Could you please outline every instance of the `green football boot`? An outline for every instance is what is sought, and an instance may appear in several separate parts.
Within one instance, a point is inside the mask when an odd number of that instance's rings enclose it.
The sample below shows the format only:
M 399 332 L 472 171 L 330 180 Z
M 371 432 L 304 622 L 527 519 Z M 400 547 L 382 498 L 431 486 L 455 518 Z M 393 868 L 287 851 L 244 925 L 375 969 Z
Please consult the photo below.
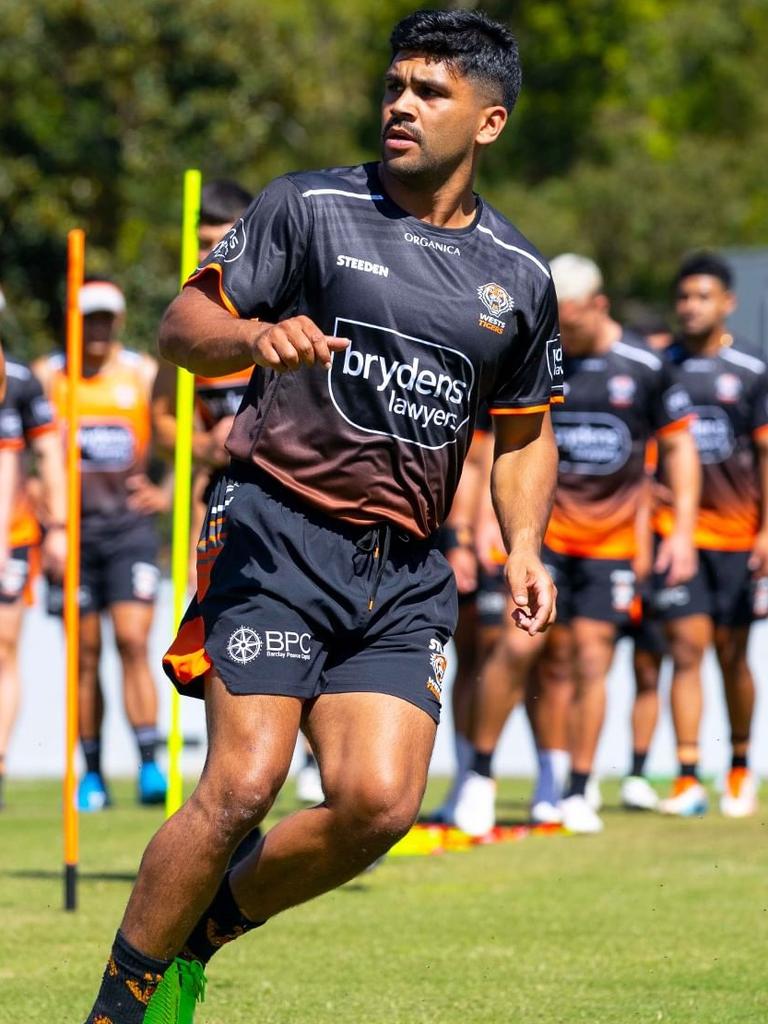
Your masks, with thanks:
M 148 1003 L 144 1018 L 144 1024 L 193 1024 L 196 1004 L 204 1000 L 206 980 L 202 964 L 198 961 L 188 961 L 177 957 L 169 967 Z

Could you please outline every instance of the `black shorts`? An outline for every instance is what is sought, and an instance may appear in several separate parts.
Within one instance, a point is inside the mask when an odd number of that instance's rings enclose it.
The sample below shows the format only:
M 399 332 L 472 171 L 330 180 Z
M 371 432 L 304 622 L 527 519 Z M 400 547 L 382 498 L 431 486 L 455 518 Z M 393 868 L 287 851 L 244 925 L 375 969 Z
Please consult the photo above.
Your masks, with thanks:
M 108 517 L 95 522 L 85 521 L 82 528 L 79 603 L 81 614 L 100 612 L 117 603 L 130 602 L 153 604 L 156 598 L 160 577 L 158 562 L 159 539 L 153 517 L 142 516 L 128 520 L 111 521 Z M 61 615 L 63 610 L 63 588 L 60 583 L 49 580 L 47 606 L 48 614 Z
M 507 605 L 508 594 L 504 566 L 500 565 L 489 574 L 481 567 L 478 572 L 478 587 L 475 593 L 478 618 L 481 627 L 492 628 L 502 625 Z
M 621 631 L 621 636 L 631 639 L 637 651 L 644 651 L 662 658 L 667 652 L 667 643 L 663 624 L 654 613 L 653 604 L 652 588 L 649 581 L 641 585 L 637 600 L 637 613 L 631 617 L 631 621 L 624 626 Z
M 22 546 L 10 549 L 5 567 L 0 576 L 0 604 L 11 605 L 22 599 L 30 576 L 30 546 Z
M 238 464 L 218 483 L 211 498 L 198 547 L 198 593 L 188 609 L 175 640 L 163 661 L 165 670 L 180 692 L 203 697 L 205 673 L 213 667 L 232 694 L 278 694 L 310 699 L 322 694 L 365 691 L 392 695 L 410 702 L 438 720 L 446 666 L 444 647 L 456 627 L 457 601 L 454 574 L 432 539 L 423 541 L 384 525 L 372 529 L 344 524 L 305 504 L 269 476 Z
M 599 559 L 560 554 L 544 546 L 541 559 L 552 576 L 558 590 L 557 605 L 557 623 L 567 625 L 576 617 L 616 624 L 619 628 L 630 624 L 636 601 L 636 578 L 629 559 Z
M 735 627 L 748 625 L 757 619 L 765 618 L 768 611 L 765 600 L 764 581 L 753 582 L 748 567 L 749 551 L 725 551 L 698 549 L 699 565 L 696 575 L 686 583 L 671 587 L 665 586 L 664 576 L 655 576 L 653 597 L 655 614 L 663 620 L 668 621 L 695 615 L 708 615 L 716 625 Z

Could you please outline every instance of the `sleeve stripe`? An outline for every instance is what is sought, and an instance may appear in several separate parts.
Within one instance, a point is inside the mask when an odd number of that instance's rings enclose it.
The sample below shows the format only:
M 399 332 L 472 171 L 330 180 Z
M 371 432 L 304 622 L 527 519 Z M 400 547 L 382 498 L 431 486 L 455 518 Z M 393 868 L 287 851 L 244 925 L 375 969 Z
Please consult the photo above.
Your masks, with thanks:
M 660 428 L 656 432 L 656 436 L 662 437 L 676 433 L 680 431 L 689 429 L 693 416 L 687 415 L 682 418 L 674 421 Z
M 25 437 L 34 438 L 50 432 L 56 432 L 58 428 L 57 424 L 52 421 L 51 422 L 40 424 L 25 431 Z
M 6 438 L 4 439 L 0 438 L 0 450 L 22 451 L 24 448 L 24 443 L 22 439 L 18 438 Z
M 197 271 L 186 281 L 184 287 L 200 279 L 209 271 L 215 271 L 218 275 L 218 287 L 219 293 L 222 303 L 230 314 L 234 317 L 240 319 L 240 315 L 231 301 L 225 293 L 223 288 L 222 269 L 217 263 L 212 263 Z
M 523 415 L 548 411 L 550 403 L 521 407 L 509 408 L 489 408 L 490 415 Z

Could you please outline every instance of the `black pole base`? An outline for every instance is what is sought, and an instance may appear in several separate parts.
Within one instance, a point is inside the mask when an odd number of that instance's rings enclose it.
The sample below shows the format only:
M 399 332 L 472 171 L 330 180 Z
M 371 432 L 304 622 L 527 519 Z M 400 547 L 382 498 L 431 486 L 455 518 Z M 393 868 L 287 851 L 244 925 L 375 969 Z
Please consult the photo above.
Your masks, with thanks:
M 76 910 L 77 906 L 77 865 L 71 865 L 67 864 L 65 867 L 64 881 L 65 889 L 65 910 L 70 911 Z

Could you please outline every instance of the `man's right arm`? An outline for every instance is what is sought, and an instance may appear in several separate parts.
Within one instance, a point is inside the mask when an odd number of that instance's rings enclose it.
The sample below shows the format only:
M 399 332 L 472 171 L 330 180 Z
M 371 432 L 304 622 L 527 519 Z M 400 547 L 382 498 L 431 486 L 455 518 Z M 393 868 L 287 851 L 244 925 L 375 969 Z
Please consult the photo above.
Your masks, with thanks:
M 330 367 L 332 353 L 346 348 L 349 343 L 346 339 L 327 337 L 307 316 L 297 316 L 273 325 L 259 320 L 240 319 L 232 315 L 223 304 L 214 272 L 208 272 L 186 286 L 168 308 L 161 323 L 158 340 L 160 353 L 165 359 L 194 373 L 210 377 L 227 375 L 247 368 L 255 364 L 279 373 L 288 372 L 317 363 Z

